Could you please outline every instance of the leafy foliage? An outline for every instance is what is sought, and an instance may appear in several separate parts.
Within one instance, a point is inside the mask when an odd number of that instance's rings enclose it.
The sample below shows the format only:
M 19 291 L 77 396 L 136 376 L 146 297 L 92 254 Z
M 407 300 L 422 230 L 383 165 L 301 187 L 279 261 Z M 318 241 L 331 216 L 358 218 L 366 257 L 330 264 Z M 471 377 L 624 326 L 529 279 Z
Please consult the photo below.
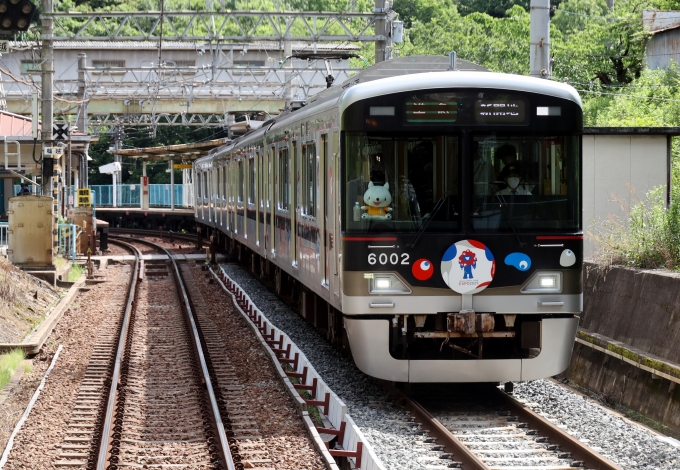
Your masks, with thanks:
M 599 226 L 595 233 L 589 234 L 594 240 L 599 250 L 600 261 L 611 264 L 645 268 L 664 268 L 678 271 L 680 267 L 680 198 L 673 198 L 667 208 L 665 202 L 665 187 L 658 187 L 647 193 L 644 199 L 636 203 L 630 210 L 625 220 L 610 217 Z
M 151 137 L 146 134 L 139 134 L 149 131 L 141 129 L 137 130 L 133 129 L 125 130 L 128 134 L 123 142 L 126 147 L 148 147 L 164 145 L 171 145 L 216 139 L 227 136 L 225 132 L 209 128 L 173 127 L 159 126 L 156 133 L 156 137 Z M 94 159 L 90 163 L 89 184 L 93 185 L 104 184 L 111 184 L 111 175 L 99 174 L 98 167 L 113 161 L 113 156 L 107 150 L 113 145 L 110 136 L 102 136 L 101 140 L 90 146 L 89 155 Z M 122 179 L 121 184 L 139 184 L 142 173 L 142 162 L 125 160 L 123 164 Z M 148 162 L 147 167 L 147 173 L 152 183 L 162 184 L 170 182 L 170 175 L 166 171 L 169 165 L 165 162 Z M 181 170 L 175 170 L 175 182 L 181 182 Z

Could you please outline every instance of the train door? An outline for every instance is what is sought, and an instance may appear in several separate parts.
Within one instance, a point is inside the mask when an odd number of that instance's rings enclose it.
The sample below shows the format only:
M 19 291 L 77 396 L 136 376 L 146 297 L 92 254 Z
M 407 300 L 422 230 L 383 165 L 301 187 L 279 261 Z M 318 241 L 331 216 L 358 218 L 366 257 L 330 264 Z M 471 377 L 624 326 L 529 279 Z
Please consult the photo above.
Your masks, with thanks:
M 222 192 L 223 196 L 222 201 L 222 213 L 223 227 L 226 229 L 228 223 L 227 216 L 227 193 L 228 189 L 227 178 L 228 173 L 227 170 L 227 162 L 223 160 L 221 169 L 222 171 Z
M 297 213 L 300 209 L 299 190 L 299 178 L 297 173 L 298 167 L 297 161 L 298 157 L 297 145 L 297 141 L 292 141 L 292 154 L 290 160 L 290 177 L 289 184 L 293 194 L 292 203 L 292 207 L 290 212 L 291 216 L 291 238 L 290 251 L 291 261 L 294 267 L 297 267 L 298 263 L 297 256 Z
M 327 180 L 329 175 L 328 138 L 328 134 L 322 134 L 321 138 L 320 161 L 318 167 L 321 177 L 316 179 L 319 183 L 319 193 L 321 198 L 320 205 L 323 211 L 323 217 L 318 218 L 321 226 L 319 227 L 321 236 L 319 236 L 321 257 L 321 271 L 323 274 L 322 286 L 328 289 L 330 280 L 329 261 L 328 224 L 329 212 L 328 214 L 329 204 L 328 205 L 329 198 L 325 188 L 329 187 Z
M 268 232 L 269 237 L 268 240 L 267 248 L 272 255 L 275 253 L 275 204 L 274 195 L 275 169 L 274 160 L 276 153 L 275 147 L 271 146 L 268 153 L 268 187 L 269 185 L 268 194 L 268 205 L 269 209 Z
M 255 153 L 255 157 L 253 160 L 255 174 L 253 180 L 254 188 L 252 191 L 254 195 L 255 213 L 255 246 L 260 247 L 260 214 L 262 210 L 261 205 L 261 180 L 260 175 L 262 166 L 261 161 L 261 153 L 259 149 Z
M 329 252 L 329 261 L 333 264 L 330 270 L 331 274 L 331 290 L 338 299 L 340 295 L 340 273 L 341 245 L 340 229 L 338 217 L 341 212 L 340 207 L 340 196 L 339 192 L 340 168 L 339 137 L 338 131 L 334 131 L 332 135 L 331 151 L 331 158 L 332 162 L 328 179 L 329 197 L 332 204 L 329 204 L 330 214 L 328 219 L 329 241 L 329 245 L 331 248 Z

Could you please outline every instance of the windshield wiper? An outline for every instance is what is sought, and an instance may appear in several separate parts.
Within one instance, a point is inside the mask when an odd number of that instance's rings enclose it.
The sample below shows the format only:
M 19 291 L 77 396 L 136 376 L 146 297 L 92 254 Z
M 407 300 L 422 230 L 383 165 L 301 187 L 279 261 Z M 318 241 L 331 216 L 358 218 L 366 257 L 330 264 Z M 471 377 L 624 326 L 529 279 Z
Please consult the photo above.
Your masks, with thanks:
M 425 223 L 421 225 L 418 231 L 411 241 L 406 246 L 406 248 L 414 248 L 422 234 L 427 228 L 434 218 L 438 212 L 444 205 L 449 196 L 444 196 L 437 201 L 429 214 L 429 218 Z
M 501 203 L 501 209 L 505 214 L 507 218 L 509 224 L 514 233 L 519 244 L 522 248 L 526 246 L 526 244 L 523 239 L 520 231 L 514 223 L 511 216 L 507 210 L 506 206 L 507 204 L 503 196 L 497 193 L 496 192 L 496 196 Z

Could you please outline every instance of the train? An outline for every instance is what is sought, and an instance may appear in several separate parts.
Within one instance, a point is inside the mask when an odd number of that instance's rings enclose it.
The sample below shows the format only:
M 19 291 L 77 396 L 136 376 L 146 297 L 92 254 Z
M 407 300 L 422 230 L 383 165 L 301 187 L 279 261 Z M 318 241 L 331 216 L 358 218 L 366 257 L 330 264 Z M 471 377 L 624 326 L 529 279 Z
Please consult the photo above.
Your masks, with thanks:
M 288 110 L 194 162 L 195 214 L 198 230 L 232 252 L 278 294 L 297 305 L 302 316 L 326 334 L 330 341 L 348 347 L 358 368 L 370 376 L 393 382 L 518 382 L 554 376 L 568 368 L 583 301 L 583 240 L 581 208 L 582 105 L 577 91 L 569 85 L 538 78 L 492 72 L 460 59 L 454 67 L 446 57 L 420 56 L 384 61 L 310 98 L 303 106 Z

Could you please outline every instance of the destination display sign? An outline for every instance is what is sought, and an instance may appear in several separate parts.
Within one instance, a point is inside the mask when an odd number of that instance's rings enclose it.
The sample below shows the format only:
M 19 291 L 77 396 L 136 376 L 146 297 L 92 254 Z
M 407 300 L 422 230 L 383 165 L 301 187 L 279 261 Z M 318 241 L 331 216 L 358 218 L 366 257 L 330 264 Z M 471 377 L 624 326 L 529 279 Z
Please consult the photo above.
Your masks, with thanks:
M 484 99 L 480 99 L 475 102 L 475 121 L 480 124 L 523 124 L 526 120 L 526 105 L 523 99 L 508 99 L 504 100 L 492 99 L 488 100 Z
M 452 101 L 433 99 L 437 96 L 425 96 L 421 101 L 416 97 L 412 100 L 407 101 L 405 110 L 406 114 L 406 121 L 413 123 L 453 123 L 457 121 L 458 113 L 458 101 Z

